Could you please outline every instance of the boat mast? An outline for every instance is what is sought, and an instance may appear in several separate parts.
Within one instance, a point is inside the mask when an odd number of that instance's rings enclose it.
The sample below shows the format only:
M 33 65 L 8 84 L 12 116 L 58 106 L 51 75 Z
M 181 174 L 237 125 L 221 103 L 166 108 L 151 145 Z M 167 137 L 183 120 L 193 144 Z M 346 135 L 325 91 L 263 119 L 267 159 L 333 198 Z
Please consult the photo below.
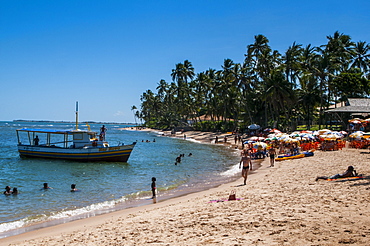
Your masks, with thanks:
M 78 130 L 78 101 L 76 101 L 76 130 Z

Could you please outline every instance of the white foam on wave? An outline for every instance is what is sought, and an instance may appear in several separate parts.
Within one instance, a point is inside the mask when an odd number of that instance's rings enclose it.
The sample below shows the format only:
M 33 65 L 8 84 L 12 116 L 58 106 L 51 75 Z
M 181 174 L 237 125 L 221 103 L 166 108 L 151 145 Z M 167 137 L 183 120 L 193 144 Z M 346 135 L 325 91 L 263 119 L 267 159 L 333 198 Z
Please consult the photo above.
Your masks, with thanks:
M 34 223 L 43 222 L 61 219 L 64 219 L 72 217 L 78 217 L 79 215 L 90 214 L 86 217 L 96 216 L 95 215 L 99 214 L 103 211 L 115 208 L 113 207 L 118 204 L 128 200 L 126 197 L 122 197 L 121 199 L 113 200 L 90 205 L 85 207 L 68 210 L 61 211 L 56 213 L 49 216 L 44 215 L 36 219 L 25 218 L 17 221 L 5 223 L 0 223 L 0 233 L 6 232 L 11 230 L 18 229 L 22 227 L 27 226 Z
M 230 169 L 225 171 L 220 174 L 222 176 L 230 177 L 233 176 L 238 173 L 241 172 L 241 169 L 239 169 L 239 164 L 236 164 L 232 166 L 231 167 Z
M 191 142 L 200 143 L 204 143 L 202 142 L 201 141 L 190 138 L 187 138 L 185 139 Z
M 25 225 L 26 225 L 25 219 L 23 219 L 21 220 L 12 222 L 4 223 L 0 224 L 0 232 L 4 232 L 19 228 Z
M 125 201 L 128 199 L 123 197 L 123 198 L 116 200 L 101 202 L 103 203 L 92 204 L 88 206 L 71 210 L 67 210 L 55 213 L 48 218 L 52 219 L 50 220 L 67 218 L 69 217 L 76 216 L 88 213 L 92 213 L 92 216 L 96 215 L 97 210 L 98 211 L 105 210 L 114 208 L 114 206 L 118 203 L 120 203 Z

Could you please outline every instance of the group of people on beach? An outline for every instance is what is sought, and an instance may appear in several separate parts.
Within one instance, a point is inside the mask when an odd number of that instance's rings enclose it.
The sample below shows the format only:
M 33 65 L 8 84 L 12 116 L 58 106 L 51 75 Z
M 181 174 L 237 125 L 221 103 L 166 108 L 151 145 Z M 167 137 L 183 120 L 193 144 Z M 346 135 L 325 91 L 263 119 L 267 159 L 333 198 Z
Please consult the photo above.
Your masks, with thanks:
M 6 195 L 17 195 L 19 193 L 17 188 L 15 187 L 14 186 L 13 191 L 10 186 L 6 186 L 5 189 L 5 190 L 3 194 Z M 50 187 L 49 187 L 48 183 L 43 183 L 43 188 L 42 186 L 41 190 L 52 189 L 54 188 Z M 80 191 L 76 188 L 76 184 L 71 184 L 71 190 L 69 191 L 73 192 Z
M 242 176 L 244 179 L 244 185 L 246 185 L 246 183 L 248 175 L 249 170 L 253 170 L 252 162 L 251 151 L 249 150 L 243 149 L 241 153 L 242 156 L 239 165 L 239 169 L 242 168 Z M 270 167 L 274 167 L 276 153 L 276 149 L 274 147 L 270 147 L 268 151 L 270 159 Z M 243 163 L 243 167 L 242 165 Z
M 242 168 L 242 176 L 244 179 L 244 185 L 246 185 L 246 183 L 248 175 L 249 170 L 253 170 L 251 153 L 250 149 L 246 150 L 247 149 L 243 149 L 241 153 L 242 156 L 239 165 L 239 169 Z M 341 174 L 337 174 L 329 176 L 318 176 L 316 179 L 317 182 L 320 179 L 326 180 L 330 180 L 343 178 L 352 177 L 357 177 L 358 175 L 356 171 L 353 166 L 348 166 L 347 170 L 343 173 Z M 274 167 L 275 159 L 277 152 L 273 145 L 268 150 L 268 154 L 270 158 L 270 167 Z

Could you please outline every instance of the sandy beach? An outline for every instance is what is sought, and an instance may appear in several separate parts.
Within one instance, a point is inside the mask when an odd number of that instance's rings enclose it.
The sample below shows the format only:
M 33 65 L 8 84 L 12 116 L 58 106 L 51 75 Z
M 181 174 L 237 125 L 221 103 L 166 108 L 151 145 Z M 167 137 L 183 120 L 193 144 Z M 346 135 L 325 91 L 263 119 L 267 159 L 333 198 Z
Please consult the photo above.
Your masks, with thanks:
M 358 173 L 370 176 L 370 152 L 366 150 L 350 149 L 346 148 L 339 151 L 316 151 L 313 157 L 277 162 L 274 168 L 270 168 L 267 157 L 262 164 L 262 167 L 252 173 L 248 178 L 247 185 L 242 185 L 242 179 L 208 190 L 164 201 L 158 196 L 157 203 L 123 210 L 41 229 L 6 238 L 0 239 L 0 245 L 133 245 L 341 245 L 345 244 L 356 245 L 369 245 L 370 235 L 370 179 L 352 179 L 337 181 L 315 180 L 316 176 L 331 175 L 344 172 L 349 164 L 354 166 Z M 186 132 L 186 137 L 210 143 L 216 135 L 210 133 Z M 232 191 L 236 191 L 237 201 L 224 201 Z M 210 202 L 213 200 L 222 200 L 219 202 Z

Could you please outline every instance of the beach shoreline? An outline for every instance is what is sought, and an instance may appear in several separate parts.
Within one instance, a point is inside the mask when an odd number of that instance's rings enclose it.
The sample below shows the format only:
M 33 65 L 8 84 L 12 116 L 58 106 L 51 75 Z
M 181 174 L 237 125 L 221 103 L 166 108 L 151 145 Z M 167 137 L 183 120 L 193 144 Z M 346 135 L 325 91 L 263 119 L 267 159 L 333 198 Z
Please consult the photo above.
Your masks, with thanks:
M 91 211 L 83 214 L 79 214 L 64 218 L 42 221 L 34 222 L 24 226 L 0 233 L 0 239 L 38 230 L 44 228 L 61 224 L 68 223 L 72 221 L 79 220 L 94 216 L 97 216 L 121 210 L 144 206 L 148 204 L 152 204 L 151 200 L 144 198 L 139 199 L 129 200 L 122 203 L 119 203 L 113 207 L 106 208 L 98 210 Z M 199 187 L 195 186 L 188 187 L 187 185 L 178 187 L 173 191 L 172 190 L 166 191 L 162 191 L 158 198 L 158 202 L 184 196 L 188 194 L 210 189 L 216 187 L 220 185 L 220 179 L 217 183 L 213 184 L 210 182 Z M 191 136 L 186 139 L 190 141 L 195 140 L 193 142 L 211 144 L 207 141 L 205 141 L 205 136 L 209 137 L 214 134 L 209 132 L 198 134 L 201 132 L 192 132 Z M 170 132 L 161 132 L 161 136 L 177 138 L 180 138 L 178 134 L 170 134 Z M 231 176 L 226 176 L 226 182 L 234 181 L 238 178 L 235 175 Z M 146 128 L 146 129 L 142 131 L 148 131 L 158 133 L 158 131 L 153 129 Z M 134 128 L 130 127 L 119 129 L 122 130 L 133 130 Z M 225 181 L 225 177 L 223 180 Z
M 242 178 L 207 190 L 147 205 L 126 209 L 28 232 L 18 235 L 0 239 L 0 245 L 140 245 L 153 243 L 163 245 L 197 245 L 201 244 L 214 245 L 218 244 L 231 245 L 334 245 L 342 244 L 367 245 L 370 235 L 370 210 L 369 206 L 370 196 L 370 179 L 351 180 L 340 182 L 323 181 L 315 182 L 315 176 L 328 175 L 343 172 L 350 163 L 361 173 L 370 175 L 370 168 L 367 163 L 370 157 L 366 151 L 346 148 L 340 151 L 316 151 L 314 157 L 277 162 L 274 168 L 269 167 L 268 159 L 263 160 L 261 167 L 248 177 L 247 186 L 242 185 Z M 239 201 L 224 201 L 232 191 L 235 191 Z M 185 132 L 187 138 L 192 138 L 192 132 Z M 198 137 L 209 139 L 212 135 Z

